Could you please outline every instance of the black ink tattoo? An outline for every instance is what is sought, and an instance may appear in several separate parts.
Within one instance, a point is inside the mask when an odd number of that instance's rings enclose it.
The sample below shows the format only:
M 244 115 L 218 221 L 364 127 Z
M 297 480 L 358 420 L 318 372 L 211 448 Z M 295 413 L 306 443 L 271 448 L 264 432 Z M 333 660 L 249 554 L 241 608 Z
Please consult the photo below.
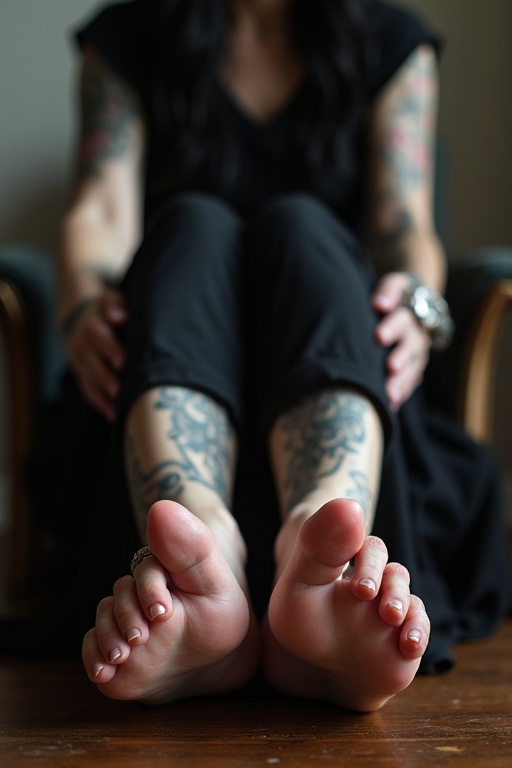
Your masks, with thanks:
M 378 264 L 379 272 L 384 273 L 395 271 L 406 271 L 410 265 L 410 254 L 408 249 L 405 244 L 405 239 L 414 229 L 414 223 L 412 215 L 406 209 L 401 209 L 395 206 L 393 221 L 387 230 L 376 233 L 374 242 L 374 246 L 378 255 Z
M 363 472 L 354 470 L 349 473 L 349 475 L 354 484 L 354 487 L 349 488 L 346 493 L 347 498 L 353 499 L 359 502 L 363 509 L 366 521 L 370 511 L 372 499 L 372 494 L 369 487 L 368 476 Z
M 140 520 L 144 521 L 151 504 L 160 499 L 172 499 L 178 502 L 188 483 L 197 483 L 217 494 L 225 505 L 229 504 L 231 471 L 233 460 L 232 428 L 225 410 L 208 396 L 195 391 L 173 387 L 161 387 L 154 408 L 167 413 L 171 422 L 168 433 L 170 458 L 153 467 L 148 471 L 143 471 L 133 440 L 127 437 L 126 454 L 133 499 Z
M 385 167 L 390 168 L 392 188 L 401 196 L 406 192 L 416 188 L 421 185 L 430 169 L 430 164 L 433 134 L 434 71 L 431 60 L 416 54 L 409 63 L 409 76 L 390 117 L 390 122 L 393 128 L 386 133 L 381 148 L 381 160 Z
M 381 274 L 392 271 L 404 271 L 411 268 L 412 256 L 410 235 L 417 228 L 413 209 L 409 204 L 412 195 L 431 183 L 434 134 L 436 80 L 433 58 L 417 51 L 404 66 L 404 70 L 387 105 L 383 124 L 378 127 L 373 150 L 376 179 L 375 187 L 369 201 L 371 219 L 374 223 L 374 230 L 371 234 L 376 266 Z
M 126 458 L 129 471 L 131 490 L 131 495 L 138 521 L 142 524 L 144 530 L 149 509 L 153 503 L 161 499 L 170 499 L 177 500 L 183 491 L 184 487 L 180 473 L 174 470 L 171 462 L 163 462 L 148 472 L 143 471 L 137 455 L 133 439 L 127 437 L 126 446 Z
M 122 157 L 129 151 L 131 138 L 131 128 L 134 118 L 140 115 L 137 99 L 118 78 L 97 62 L 87 62 L 82 83 L 82 130 L 80 160 L 80 170 L 83 177 L 88 178 L 100 176 L 102 164 L 106 161 Z
M 307 495 L 317 489 L 319 481 L 333 475 L 338 471 L 349 454 L 355 454 L 366 439 L 367 433 L 365 418 L 369 406 L 363 398 L 355 395 L 330 391 L 307 398 L 285 414 L 282 420 L 281 427 L 285 438 L 284 449 L 289 458 L 284 487 L 288 493 L 287 510 L 288 512 Z

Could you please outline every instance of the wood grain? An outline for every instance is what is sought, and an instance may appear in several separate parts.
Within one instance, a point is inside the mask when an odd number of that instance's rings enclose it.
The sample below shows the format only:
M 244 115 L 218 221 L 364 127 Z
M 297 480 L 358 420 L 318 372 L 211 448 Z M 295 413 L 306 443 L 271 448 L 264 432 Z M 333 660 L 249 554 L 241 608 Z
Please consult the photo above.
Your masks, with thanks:
M 462 766 L 466 768 L 510 768 L 512 764 L 512 621 L 507 622 L 495 637 L 456 648 L 457 668 L 440 677 L 418 677 L 409 689 L 379 712 L 365 715 L 342 712 L 331 706 L 286 698 L 259 685 L 235 695 L 185 701 L 161 708 L 147 708 L 131 703 L 114 702 L 102 697 L 86 679 L 79 663 L 0 658 L 0 764 L 3 768 L 33 766 L 58 768 L 160 766 L 188 768 L 250 768 L 258 766 L 304 767 L 333 766 L 409 768 L 435 766 Z

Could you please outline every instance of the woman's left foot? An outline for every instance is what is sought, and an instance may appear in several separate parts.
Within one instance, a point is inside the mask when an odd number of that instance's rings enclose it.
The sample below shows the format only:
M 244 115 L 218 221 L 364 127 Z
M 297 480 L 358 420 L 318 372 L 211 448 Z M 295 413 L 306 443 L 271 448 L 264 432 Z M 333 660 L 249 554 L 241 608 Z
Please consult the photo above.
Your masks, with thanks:
M 287 564 L 276 584 L 270 603 L 264 635 L 265 643 L 264 669 L 269 681 L 285 693 L 330 701 L 344 707 L 361 711 L 374 711 L 383 706 L 391 697 L 405 689 L 413 681 L 428 643 L 430 624 L 422 601 L 409 592 L 409 574 L 401 564 L 387 563 L 387 549 L 380 539 L 365 535 L 364 515 L 358 503 L 348 499 L 338 499 L 326 504 L 302 526 Z M 342 576 L 346 564 L 355 559 L 351 577 Z

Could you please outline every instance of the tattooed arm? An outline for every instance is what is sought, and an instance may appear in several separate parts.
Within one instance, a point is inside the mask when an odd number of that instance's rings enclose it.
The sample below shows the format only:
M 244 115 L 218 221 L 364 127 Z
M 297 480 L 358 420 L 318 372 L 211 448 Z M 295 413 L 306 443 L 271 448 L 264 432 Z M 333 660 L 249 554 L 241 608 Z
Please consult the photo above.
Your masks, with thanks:
M 91 49 L 84 52 L 81 88 L 82 122 L 77 185 L 73 202 L 63 222 L 58 267 L 60 289 L 57 322 L 64 334 L 68 356 L 85 398 L 107 418 L 114 417 L 114 401 L 118 387 L 117 372 L 123 362 L 123 352 L 115 333 L 115 327 L 125 322 L 126 313 L 121 294 L 111 286 L 124 272 L 140 238 L 141 226 L 144 131 L 142 115 L 137 98 L 130 88 L 108 68 Z
M 402 292 L 408 281 L 407 272 L 414 272 L 430 287 L 442 292 L 445 279 L 445 257 L 433 224 L 432 205 L 433 153 L 437 92 L 435 54 L 429 46 L 421 46 L 412 54 L 376 101 L 371 118 L 369 155 L 370 159 L 368 238 L 373 259 L 381 278 L 374 296 L 374 307 L 384 316 L 377 329 L 377 338 L 383 346 L 392 347 L 388 360 L 387 393 L 392 407 L 397 410 L 421 381 L 429 356 L 430 339 L 409 311 L 399 306 Z

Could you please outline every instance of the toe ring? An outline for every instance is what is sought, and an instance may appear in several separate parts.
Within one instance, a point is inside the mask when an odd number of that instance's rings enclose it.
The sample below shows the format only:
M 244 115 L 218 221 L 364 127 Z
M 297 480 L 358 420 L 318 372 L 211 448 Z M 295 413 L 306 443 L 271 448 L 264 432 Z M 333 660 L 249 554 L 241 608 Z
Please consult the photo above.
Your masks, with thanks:
M 138 550 L 133 556 L 131 563 L 131 573 L 133 577 L 136 568 L 142 561 L 149 557 L 155 557 L 149 547 L 145 546 Z

